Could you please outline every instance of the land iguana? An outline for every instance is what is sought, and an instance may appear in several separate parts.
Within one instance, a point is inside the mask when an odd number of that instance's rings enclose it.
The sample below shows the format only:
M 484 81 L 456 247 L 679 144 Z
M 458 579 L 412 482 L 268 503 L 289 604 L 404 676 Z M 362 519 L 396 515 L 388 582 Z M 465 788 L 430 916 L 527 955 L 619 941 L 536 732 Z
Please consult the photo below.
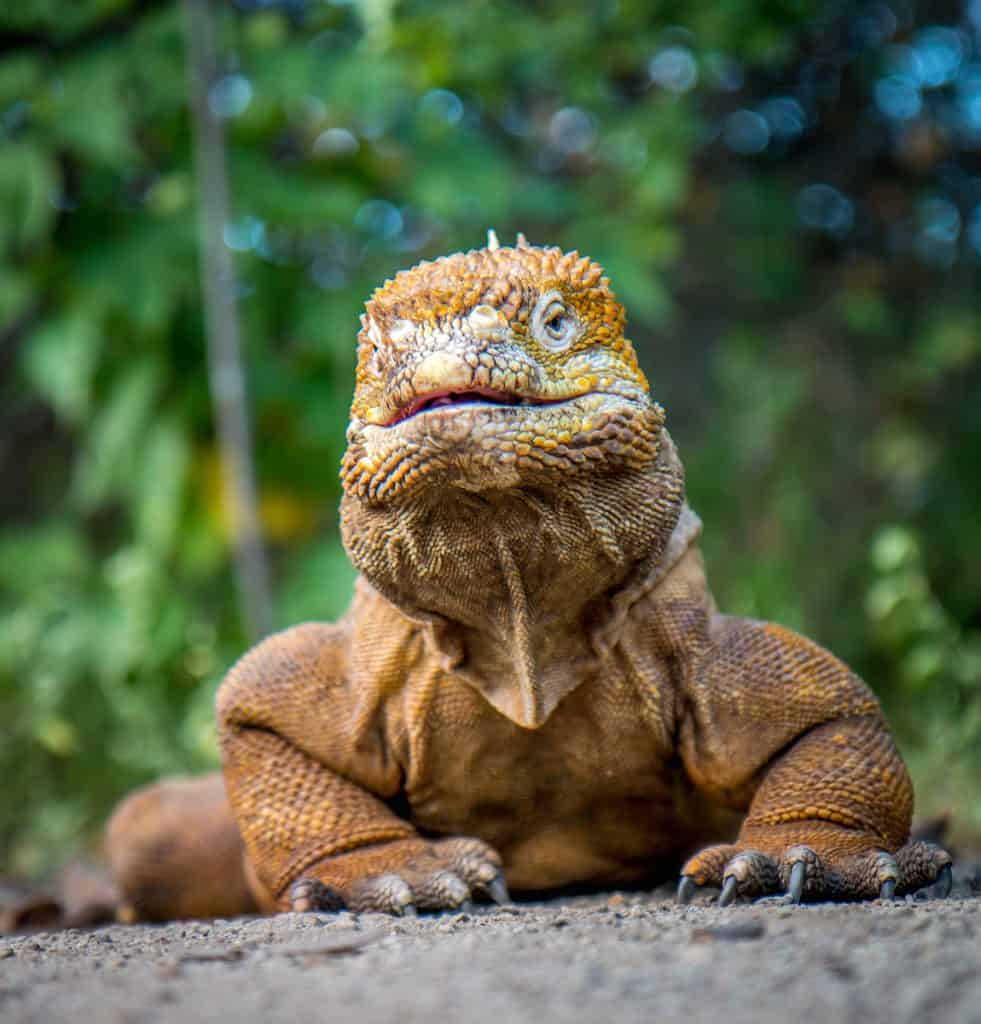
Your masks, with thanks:
M 949 893 L 952 861 L 942 847 L 909 838 L 913 798 L 910 780 L 873 694 L 847 667 L 819 646 L 778 625 L 720 614 L 709 591 L 698 543 L 701 523 L 686 503 L 682 464 L 625 331 L 625 314 L 600 266 L 580 254 L 526 243 L 503 248 L 491 232 L 486 248 L 422 263 L 380 286 L 367 304 L 359 336 L 356 382 L 342 470 L 341 536 L 359 575 L 351 608 L 339 622 L 302 624 L 269 637 L 237 662 L 218 691 L 217 708 L 223 776 L 162 782 L 127 797 L 110 822 L 107 845 L 127 920 L 341 907 L 397 913 L 458 907 L 473 897 L 644 884 L 681 870 L 680 900 L 706 885 L 721 888 L 720 902 L 782 894 L 787 901 L 888 898 L 932 883 Z

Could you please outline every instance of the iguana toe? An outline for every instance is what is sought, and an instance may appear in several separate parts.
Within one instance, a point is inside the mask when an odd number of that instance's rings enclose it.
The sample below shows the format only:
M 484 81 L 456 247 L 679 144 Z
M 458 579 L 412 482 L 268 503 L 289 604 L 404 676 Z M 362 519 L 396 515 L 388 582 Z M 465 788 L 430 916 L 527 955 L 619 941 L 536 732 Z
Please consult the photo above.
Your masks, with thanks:
M 683 874 L 679 882 L 676 899 L 678 903 L 684 905 L 690 903 L 698 888 L 697 884 L 691 876 Z
M 731 875 L 725 878 L 718 900 L 719 907 L 726 907 L 735 901 L 737 894 L 737 889 L 738 883 L 736 877 Z
M 492 880 L 482 886 L 483 890 L 492 901 L 498 904 L 506 904 L 511 902 L 510 894 L 507 888 L 503 872 L 499 871 Z
M 936 843 L 924 840 L 912 840 L 899 849 L 894 855 L 902 884 L 902 891 L 907 892 L 934 886 L 934 895 L 943 898 L 949 897 L 952 886 L 952 859 L 949 853 Z
M 290 887 L 290 898 L 291 910 L 295 912 L 326 911 L 335 911 L 344 909 L 346 905 L 345 901 L 339 892 L 314 878 L 306 877 L 301 877 Z
M 799 904 L 802 898 L 806 877 L 806 861 L 799 861 L 792 866 L 786 894 L 786 902 L 793 904 Z
M 412 916 L 415 912 L 414 891 L 402 876 L 394 871 L 367 877 L 351 887 L 347 897 L 348 906 L 353 910 L 367 912 L 374 911 L 394 914 L 398 916 Z
M 456 909 L 470 899 L 470 889 L 458 875 L 449 870 L 439 870 L 427 876 L 412 880 L 411 884 L 417 906 L 421 909 L 430 910 Z

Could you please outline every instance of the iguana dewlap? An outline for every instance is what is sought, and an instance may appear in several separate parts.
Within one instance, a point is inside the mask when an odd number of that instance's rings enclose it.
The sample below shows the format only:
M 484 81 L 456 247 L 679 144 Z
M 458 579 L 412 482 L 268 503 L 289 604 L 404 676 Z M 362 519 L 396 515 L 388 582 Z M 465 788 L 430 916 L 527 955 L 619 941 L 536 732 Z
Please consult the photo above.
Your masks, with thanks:
M 697 545 L 700 523 L 685 503 L 683 469 L 625 332 L 625 314 L 595 262 L 553 248 L 499 247 L 492 235 L 488 248 L 420 264 L 381 286 L 368 303 L 358 341 L 357 379 L 343 465 L 342 538 L 360 575 L 351 609 L 337 624 L 303 624 L 268 638 L 234 666 L 217 701 L 224 778 L 165 782 L 127 798 L 110 824 L 109 847 L 128 917 L 149 918 L 333 906 L 394 911 L 458 906 L 471 897 L 576 886 L 636 885 L 682 869 L 682 899 L 698 885 L 723 886 L 722 899 L 787 892 L 790 899 L 873 898 L 950 880 L 949 855 L 934 845 L 909 841 L 912 787 L 874 696 L 854 674 L 821 647 L 776 625 L 723 615 L 715 609 Z

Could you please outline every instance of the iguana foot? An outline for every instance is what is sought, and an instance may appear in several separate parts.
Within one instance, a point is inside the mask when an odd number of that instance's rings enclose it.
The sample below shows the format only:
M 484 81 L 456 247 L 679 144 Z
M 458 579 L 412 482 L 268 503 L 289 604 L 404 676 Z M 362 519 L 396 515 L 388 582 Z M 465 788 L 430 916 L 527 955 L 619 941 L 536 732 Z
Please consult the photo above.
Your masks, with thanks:
M 827 852 L 822 856 L 810 844 L 790 846 L 778 854 L 745 848 L 739 845 L 721 845 L 705 848 L 684 865 L 678 890 L 678 902 L 688 903 L 700 886 L 720 887 L 719 906 L 726 906 L 738 898 L 778 897 L 782 902 L 797 904 L 803 901 L 886 899 L 935 884 L 935 894 L 943 899 L 949 895 L 952 882 L 950 854 L 934 843 L 916 840 L 909 842 L 892 854 L 872 847 L 865 852 L 842 855 Z
M 477 839 L 455 838 L 431 842 L 420 839 L 397 840 L 334 856 L 321 861 L 291 885 L 282 906 L 293 911 L 350 909 L 357 911 L 374 911 L 410 916 L 418 910 L 433 911 L 465 908 L 474 895 L 483 895 L 498 903 L 509 902 L 500 856 L 490 846 Z

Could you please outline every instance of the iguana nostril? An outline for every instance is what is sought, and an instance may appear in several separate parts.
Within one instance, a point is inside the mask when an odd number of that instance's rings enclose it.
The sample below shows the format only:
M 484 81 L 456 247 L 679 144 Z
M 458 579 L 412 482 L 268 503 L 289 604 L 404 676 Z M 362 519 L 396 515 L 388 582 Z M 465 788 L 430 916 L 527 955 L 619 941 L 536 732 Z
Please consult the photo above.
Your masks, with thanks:
M 488 304 L 481 304 L 472 309 L 468 318 L 468 323 L 471 330 L 476 337 L 486 340 L 500 335 L 505 327 L 505 323 L 499 311 Z

